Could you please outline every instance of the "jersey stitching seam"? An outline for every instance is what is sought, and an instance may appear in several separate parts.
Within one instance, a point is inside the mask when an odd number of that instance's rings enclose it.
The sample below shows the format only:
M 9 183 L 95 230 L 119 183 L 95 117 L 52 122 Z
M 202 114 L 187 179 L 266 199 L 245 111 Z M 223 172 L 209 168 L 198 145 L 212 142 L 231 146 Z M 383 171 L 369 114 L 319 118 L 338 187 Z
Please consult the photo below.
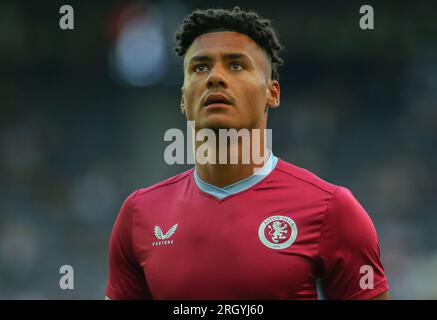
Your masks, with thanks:
M 137 265 L 140 269 L 142 269 L 141 265 L 139 262 L 139 257 L 137 252 L 134 247 L 133 236 L 133 223 L 135 211 L 134 207 L 134 203 L 133 203 L 137 196 L 140 190 L 138 190 L 134 192 L 131 202 L 129 204 L 132 210 L 131 216 L 130 231 L 130 236 L 131 248 L 134 260 Z M 148 285 L 147 279 L 144 274 L 144 280 L 148 289 L 151 297 L 152 295 Z
M 280 168 L 276 168 L 280 171 L 286 174 L 304 182 L 313 186 L 319 189 L 332 195 L 337 191 L 332 192 L 320 186 L 319 186 L 312 182 L 299 177 Z M 336 187 L 338 187 L 337 185 Z
M 327 205 L 323 216 L 322 225 L 320 229 L 320 235 L 318 241 L 317 247 L 318 255 L 317 255 L 320 262 L 322 261 L 321 256 L 320 244 L 322 236 L 323 236 L 323 231 L 326 224 L 326 217 L 334 201 L 335 197 L 341 188 L 339 187 L 337 187 L 335 191 L 332 194 L 332 196 L 328 204 Z
M 140 190 L 136 190 L 138 191 L 135 191 L 132 199 L 129 204 L 129 205 L 131 209 L 130 229 L 130 241 L 132 253 L 134 257 L 135 262 L 138 264 L 139 259 L 138 259 L 136 251 L 134 247 L 133 236 L 133 223 L 135 212 L 134 203 L 133 203 L 137 196 Z
M 141 189 L 137 190 L 138 196 L 154 190 L 158 188 L 170 185 L 176 183 L 190 175 L 191 171 L 195 170 L 193 168 L 182 174 L 177 180 L 169 182 L 164 183 L 162 182 L 157 185 L 148 187 L 149 188 Z

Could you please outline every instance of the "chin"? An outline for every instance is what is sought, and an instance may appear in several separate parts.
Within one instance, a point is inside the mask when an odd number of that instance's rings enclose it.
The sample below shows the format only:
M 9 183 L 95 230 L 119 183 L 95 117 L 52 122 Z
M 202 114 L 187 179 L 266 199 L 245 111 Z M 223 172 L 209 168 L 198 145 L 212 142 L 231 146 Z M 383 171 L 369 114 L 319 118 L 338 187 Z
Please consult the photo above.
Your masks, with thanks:
M 201 129 L 208 128 L 213 130 L 224 129 L 230 129 L 234 128 L 238 130 L 241 126 L 239 125 L 227 117 L 218 116 L 214 116 L 212 117 L 207 118 L 209 119 L 204 119 L 201 121 L 196 122 L 196 129 Z

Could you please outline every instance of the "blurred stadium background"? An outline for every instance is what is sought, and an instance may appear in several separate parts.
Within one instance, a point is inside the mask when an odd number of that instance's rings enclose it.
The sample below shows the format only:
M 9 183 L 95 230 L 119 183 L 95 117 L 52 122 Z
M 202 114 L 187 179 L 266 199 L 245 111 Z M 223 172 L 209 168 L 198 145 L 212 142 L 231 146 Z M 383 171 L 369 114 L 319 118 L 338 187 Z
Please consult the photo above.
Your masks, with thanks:
M 148 186 L 188 168 L 164 164 L 163 153 L 168 143 L 163 141 L 164 131 L 173 127 L 185 130 L 185 119 L 179 110 L 180 88 L 182 81 L 181 60 L 173 54 L 175 29 L 184 16 L 197 7 L 240 5 L 243 9 L 253 9 L 272 20 L 285 47 L 283 54 L 285 65 L 280 69 L 282 92 L 281 107 L 268 115 L 273 133 L 273 150 L 281 158 L 312 171 L 330 182 L 348 187 L 367 210 L 373 220 L 379 235 L 382 257 L 394 299 L 437 299 L 437 187 L 436 183 L 437 143 L 437 2 L 377 1 L 209 1 L 182 0 L 144 1 L 2 1 L 0 8 L 0 299 L 103 299 L 107 272 L 108 240 L 115 217 L 125 197 L 135 189 Z M 359 6 L 370 3 L 375 8 L 375 30 L 363 32 L 359 27 Z M 59 9 L 62 4 L 71 4 L 75 11 L 75 30 L 63 31 L 59 28 Z M 65 264 L 74 266 L 75 289 L 63 291 L 59 287 L 59 267 Z

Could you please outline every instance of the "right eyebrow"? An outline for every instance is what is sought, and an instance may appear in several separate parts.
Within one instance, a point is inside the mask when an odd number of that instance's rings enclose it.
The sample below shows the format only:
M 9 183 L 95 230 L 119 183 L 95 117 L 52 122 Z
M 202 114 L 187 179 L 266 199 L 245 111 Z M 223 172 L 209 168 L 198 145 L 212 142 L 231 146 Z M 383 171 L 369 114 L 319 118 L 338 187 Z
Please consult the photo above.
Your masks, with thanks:
M 190 64 L 194 62 L 205 62 L 212 61 L 212 58 L 210 56 L 204 55 L 195 55 L 197 56 L 193 56 L 189 61 L 189 65 Z

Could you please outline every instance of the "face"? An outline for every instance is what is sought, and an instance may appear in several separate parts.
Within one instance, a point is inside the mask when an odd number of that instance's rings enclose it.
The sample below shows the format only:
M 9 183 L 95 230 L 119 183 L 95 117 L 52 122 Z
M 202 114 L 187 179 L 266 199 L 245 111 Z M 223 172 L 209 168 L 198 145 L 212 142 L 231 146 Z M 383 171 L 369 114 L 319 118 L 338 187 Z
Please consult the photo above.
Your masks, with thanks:
M 184 84 L 182 88 L 181 108 L 189 121 L 195 121 L 196 129 L 208 128 L 215 129 L 245 128 L 250 129 L 258 128 L 262 129 L 266 128 L 267 112 L 268 108 L 278 107 L 280 89 L 278 81 L 271 80 L 271 68 L 269 60 L 264 50 L 260 47 L 249 37 L 241 33 L 224 31 L 207 33 L 196 38 L 186 53 L 184 60 Z

